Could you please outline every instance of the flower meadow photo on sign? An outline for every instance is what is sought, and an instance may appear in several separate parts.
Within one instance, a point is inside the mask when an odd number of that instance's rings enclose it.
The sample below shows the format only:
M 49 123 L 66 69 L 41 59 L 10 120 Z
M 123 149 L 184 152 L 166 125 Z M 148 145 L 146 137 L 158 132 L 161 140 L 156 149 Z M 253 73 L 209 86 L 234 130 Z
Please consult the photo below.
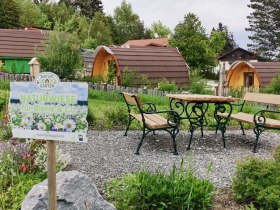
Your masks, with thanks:
M 33 82 L 11 82 L 11 93 L 9 106 L 10 124 L 12 127 L 13 136 L 20 138 L 27 138 L 51 140 L 87 142 L 86 134 L 88 129 L 88 124 L 86 120 L 88 109 L 88 83 L 62 82 L 58 83 L 57 88 L 48 91 L 40 89 Z

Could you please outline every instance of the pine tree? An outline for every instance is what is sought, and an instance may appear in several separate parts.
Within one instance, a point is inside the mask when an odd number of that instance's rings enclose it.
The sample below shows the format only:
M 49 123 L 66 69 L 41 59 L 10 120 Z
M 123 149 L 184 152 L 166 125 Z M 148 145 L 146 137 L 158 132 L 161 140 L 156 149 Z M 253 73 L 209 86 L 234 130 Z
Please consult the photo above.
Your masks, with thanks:
M 251 33 L 253 34 L 248 38 L 254 43 L 248 45 L 251 51 L 255 52 L 258 55 L 266 59 L 273 60 L 280 60 L 280 5 L 279 0 L 250 0 L 250 4 L 247 6 L 254 10 L 248 17 L 249 25 L 250 27 L 245 29 Z
M 13 0 L 1 0 L 0 3 L 0 28 L 16 28 L 20 27 L 20 10 L 18 4 Z

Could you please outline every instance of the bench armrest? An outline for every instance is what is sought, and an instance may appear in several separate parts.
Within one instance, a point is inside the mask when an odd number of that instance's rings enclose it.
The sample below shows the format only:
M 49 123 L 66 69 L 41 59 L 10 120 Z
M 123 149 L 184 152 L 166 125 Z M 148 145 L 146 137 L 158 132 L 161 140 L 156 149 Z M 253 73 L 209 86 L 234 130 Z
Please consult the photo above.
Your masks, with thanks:
M 241 112 L 243 108 L 245 101 L 243 101 L 239 103 L 231 103 L 231 104 L 233 108 L 236 107 L 240 107 L 238 111 Z
M 254 119 L 253 120 L 255 124 L 255 125 L 266 126 L 266 122 L 268 118 L 266 115 L 266 113 L 277 114 L 279 114 L 280 117 L 280 111 L 272 110 L 261 110 L 257 111 L 254 115 Z
M 155 112 L 156 110 L 156 105 L 155 104 L 150 102 L 145 102 L 147 103 L 142 103 L 141 109 L 142 107 L 143 111 L 150 112 Z

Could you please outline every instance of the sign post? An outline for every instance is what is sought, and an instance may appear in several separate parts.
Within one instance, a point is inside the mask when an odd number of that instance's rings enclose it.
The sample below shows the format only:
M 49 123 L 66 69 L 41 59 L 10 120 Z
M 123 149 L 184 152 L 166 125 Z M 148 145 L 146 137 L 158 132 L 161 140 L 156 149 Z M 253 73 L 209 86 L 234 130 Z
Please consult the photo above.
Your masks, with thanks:
M 87 142 L 87 135 L 88 124 L 86 120 L 87 115 L 88 95 L 88 83 L 68 82 L 60 82 L 58 76 L 50 72 L 44 72 L 37 75 L 33 82 L 11 82 L 11 91 L 9 105 L 10 122 L 12 129 L 13 137 L 18 138 L 27 138 L 36 140 L 47 139 L 48 194 L 49 210 L 57 210 L 56 179 L 56 141 L 79 142 Z
M 56 189 L 56 145 L 55 141 L 52 141 L 48 140 L 47 143 L 47 156 L 48 182 L 48 202 L 49 210 L 57 210 L 57 206 Z

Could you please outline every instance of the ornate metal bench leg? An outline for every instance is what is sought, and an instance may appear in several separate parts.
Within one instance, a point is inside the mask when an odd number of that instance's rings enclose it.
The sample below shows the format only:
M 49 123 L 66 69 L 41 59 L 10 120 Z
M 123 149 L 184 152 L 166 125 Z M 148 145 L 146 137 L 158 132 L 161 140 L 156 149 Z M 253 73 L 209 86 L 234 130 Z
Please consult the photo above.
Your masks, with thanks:
M 153 131 L 153 135 L 156 135 L 155 131 Z
M 149 132 L 145 132 L 145 126 L 143 129 L 143 132 L 141 140 L 138 145 L 137 149 L 135 153 L 136 155 L 140 155 L 139 151 L 141 146 L 142 146 L 143 141 L 145 137 Z
M 259 137 L 263 131 L 263 129 L 262 131 L 259 127 L 255 127 L 254 130 L 255 135 L 256 133 L 256 139 L 254 143 L 253 152 L 256 153 L 256 150 L 258 145 Z
M 125 132 L 124 136 L 127 136 L 127 132 L 133 119 L 129 114 L 129 121 Z
M 245 134 L 242 122 L 240 120 L 239 123 L 242 131 L 242 135 L 246 135 Z
M 172 154 L 177 155 L 178 155 L 177 146 L 176 141 L 176 137 L 179 132 L 179 130 L 177 129 L 173 129 L 175 130 L 171 131 L 172 140 L 173 140 L 174 153 Z
M 225 131 L 226 131 L 225 127 L 222 126 L 220 129 L 221 130 L 223 143 L 224 148 L 226 148 L 225 135 Z

